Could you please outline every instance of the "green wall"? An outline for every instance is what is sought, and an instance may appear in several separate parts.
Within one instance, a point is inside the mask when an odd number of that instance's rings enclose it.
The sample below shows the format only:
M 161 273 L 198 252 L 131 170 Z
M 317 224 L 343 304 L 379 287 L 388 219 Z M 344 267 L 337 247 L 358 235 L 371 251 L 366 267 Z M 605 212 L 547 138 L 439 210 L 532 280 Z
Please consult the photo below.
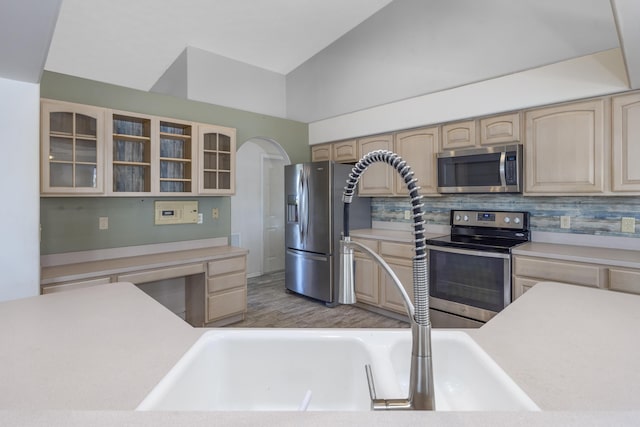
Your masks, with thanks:
M 199 211 L 204 214 L 204 224 L 194 224 L 154 226 L 153 201 L 169 198 L 111 197 L 42 197 L 40 201 L 41 233 L 41 254 L 48 254 L 199 239 L 229 236 L 231 228 L 230 197 L 188 197 L 199 202 Z M 45 71 L 41 81 L 41 97 L 165 117 L 226 126 L 236 128 L 238 149 L 245 141 L 254 138 L 267 138 L 278 142 L 286 151 L 292 163 L 309 161 L 308 126 L 304 123 L 183 99 L 161 94 L 146 92 Z M 109 230 L 98 230 L 98 218 L 102 216 L 109 216 Z M 213 220 L 210 214 L 213 207 L 220 209 L 220 219 Z

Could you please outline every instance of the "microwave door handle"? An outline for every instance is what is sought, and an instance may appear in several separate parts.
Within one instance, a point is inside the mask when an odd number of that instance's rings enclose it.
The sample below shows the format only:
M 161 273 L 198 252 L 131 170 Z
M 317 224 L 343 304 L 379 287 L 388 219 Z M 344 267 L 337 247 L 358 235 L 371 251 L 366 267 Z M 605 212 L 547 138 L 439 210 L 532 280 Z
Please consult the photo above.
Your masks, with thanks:
M 500 153 L 499 170 L 501 185 L 504 188 L 506 185 L 506 153 L 507 152 L 503 151 Z

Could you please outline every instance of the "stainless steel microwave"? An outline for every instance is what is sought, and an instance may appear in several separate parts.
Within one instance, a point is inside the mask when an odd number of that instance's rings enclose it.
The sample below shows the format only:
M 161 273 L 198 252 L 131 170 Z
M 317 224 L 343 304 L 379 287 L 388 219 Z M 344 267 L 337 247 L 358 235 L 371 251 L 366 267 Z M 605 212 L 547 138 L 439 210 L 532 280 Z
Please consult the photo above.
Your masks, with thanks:
M 438 153 L 437 157 L 438 189 L 440 193 L 522 193 L 523 148 L 521 144 L 513 144 L 511 145 L 486 147 L 474 149 L 465 149 Z

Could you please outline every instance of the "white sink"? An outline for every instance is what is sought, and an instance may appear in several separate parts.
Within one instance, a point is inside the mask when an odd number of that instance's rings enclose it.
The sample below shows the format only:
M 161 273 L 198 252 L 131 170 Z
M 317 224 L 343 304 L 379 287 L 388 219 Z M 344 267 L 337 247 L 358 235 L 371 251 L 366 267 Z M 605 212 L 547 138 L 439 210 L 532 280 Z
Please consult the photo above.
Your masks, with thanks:
M 364 411 L 371 409 L 364 364 L 371 364 L 378 398 L 406 398 L 408 386 L 411 336 L 410 330 L 353 329 L 221 329 L 206 332 L 188 351 L 140 404 L 137 410 L 262 410 L 293 411 L 297 410 Z M 434 330 L 432 336 L 436 410 L 539 410 L 528 397 L 466 333 L 457 331 Z

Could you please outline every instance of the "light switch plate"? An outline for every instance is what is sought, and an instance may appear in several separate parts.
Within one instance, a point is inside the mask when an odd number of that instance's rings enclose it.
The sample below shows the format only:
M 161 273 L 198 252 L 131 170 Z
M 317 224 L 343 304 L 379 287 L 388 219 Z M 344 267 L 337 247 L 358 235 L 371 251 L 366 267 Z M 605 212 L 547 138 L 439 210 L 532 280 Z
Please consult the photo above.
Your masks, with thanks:
M 560 228 L 564 229 L 568 229 L 571 227 L 570 222 L 570 216 L 561 216 L 560 219 Z
M 628 233 L 635 233 L 635 218 L 633 217 L 622 217 L 621 222 L 621 232 Z
M 107 230 L 109 227 L 108 217 L 99 217 L 99 230 Z

